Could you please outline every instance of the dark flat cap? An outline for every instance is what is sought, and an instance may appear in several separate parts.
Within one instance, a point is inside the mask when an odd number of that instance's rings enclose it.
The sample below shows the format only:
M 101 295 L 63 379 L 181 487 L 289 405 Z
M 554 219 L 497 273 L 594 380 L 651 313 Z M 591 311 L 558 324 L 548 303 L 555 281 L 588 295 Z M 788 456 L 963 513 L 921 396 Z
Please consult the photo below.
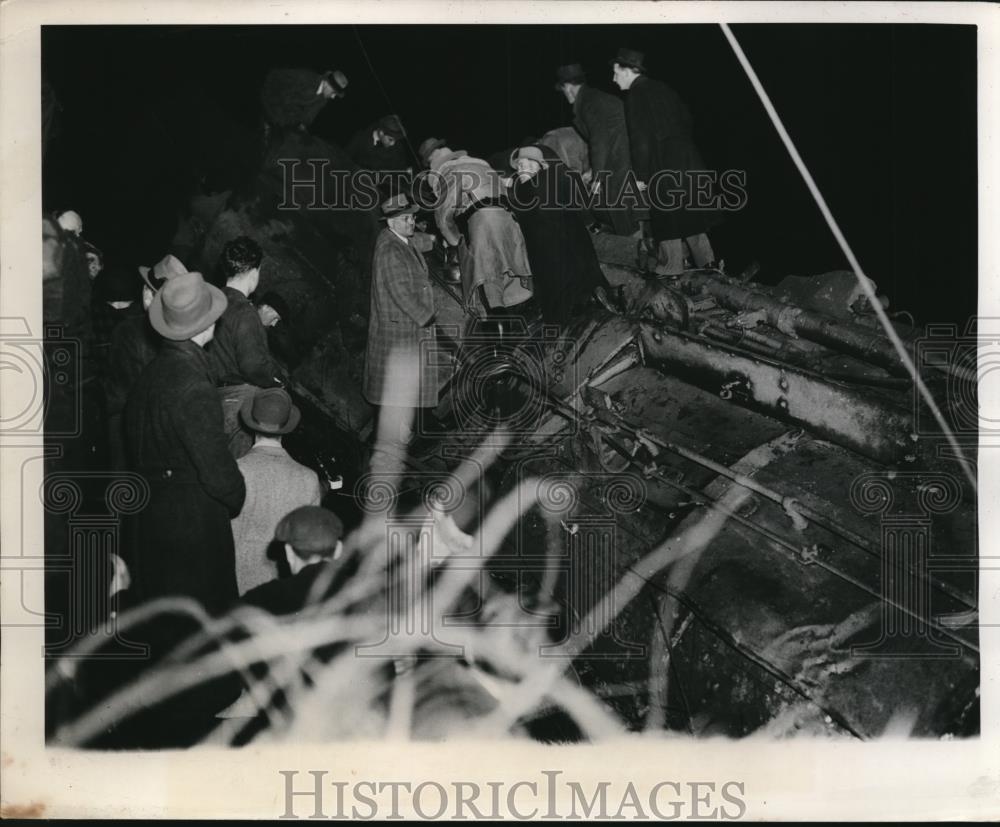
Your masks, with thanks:
M 339 517 L 327 509 L 317 506 L 304 506 L 294 510 L 285 516 L 278 524 L 275 531 L 275 540 L 290 544 L 297 553 L 315 554 L 333 553 L 344 532 L 343 524 Z

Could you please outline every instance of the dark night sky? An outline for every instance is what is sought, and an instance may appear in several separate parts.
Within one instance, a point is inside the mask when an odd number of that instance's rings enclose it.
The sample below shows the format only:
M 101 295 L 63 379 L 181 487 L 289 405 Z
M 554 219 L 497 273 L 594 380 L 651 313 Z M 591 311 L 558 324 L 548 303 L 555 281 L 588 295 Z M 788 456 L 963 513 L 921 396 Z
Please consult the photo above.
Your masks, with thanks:
M 163 254 L 178 206 L 192 186 L 195 166 L 235 180 L 253 168 L 259 89 L 267 68 L 283 64 L 342 69 L 350 79 L 349 96 L 326 107 L 313 130 L 344 143 L 356 129 L 390 110 L 401 114 L 415 144 L 431 133 L 449 138 L 451 145 L 482 156 L 571 121 L 569 106 L 551 88 L 556 64 L 583 62 L 594 84 L 612 90 L 608 60 L 621 45 L 646 50 L 650 73 L 676 87 L 695 115 L 697 141 L 710 167 L 747 170 L 749 205 L 715 233 L 716 248 L 733 271 L 756 257 L 767 280 L 847 266 L 724 37 L 715 25 L 608 26 L 526 26 L 46 27 L 43 31 L 43 70 L 62 106 L 60 130 L 46 160 L 44 195 L 47 209 L 71 205 L 84 215 L 87 234 L 111 256 L 151 262 Z M 973 27 L 914 25 L 742 25 L 733 28 L 866 271 L 892 299 L 892 309 L 912 309 L 925 321 L 962 321 L 976 311 L 976 32 Z

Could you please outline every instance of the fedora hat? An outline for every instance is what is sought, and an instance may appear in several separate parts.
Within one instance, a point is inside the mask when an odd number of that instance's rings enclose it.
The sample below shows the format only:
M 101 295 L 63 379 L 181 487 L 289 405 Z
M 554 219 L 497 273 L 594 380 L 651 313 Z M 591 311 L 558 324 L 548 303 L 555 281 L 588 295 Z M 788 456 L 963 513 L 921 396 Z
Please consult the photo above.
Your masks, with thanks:
M 345 97 L 348 84 L 348 80 L 345 74 L 339 70 L 327 71 L 322 77 L 330 84 L 334 91 L 334 97 L 338 98 Z
M 400 193 L 383 201 L 381 205 L 381 215 L 380 220 L 385 220 L 397 216 L 416 213 L 419 209 L 417 205 L 411 204 L 404 193 Z
M 160 289 L 167 280 L 188 271 L 184 264 L 173 255 L 168 254 L 151 268 L 147 266 L 138 266 L 140 275 L 147 286 L 155 292 Z
M 528 145 L 517 148 L 513 151 L 510 157 L 510 167 L 516 169 L 517 167 L 517 161 L 521 159 L 526 159 L 535 161 L 540 164 L 542 168 L 548 168 L 549 163 L 540 147 L 536 145 Z
M 554 87 L 557 91 L 561 89 L 562 85 L 569 83 L 578 84 L 583 84 L 586 80 L 585 72 L 579 62 L 560 66 L 556 69 L 556 82 Z
M 278 435 L 288 433 L 296 428 L 301 418 L 301 413 L 293 403 L 288 393 L 281 388 L 258 389 L 253 396 L 246 399 L 241 408 L 241 417 L 245 425 L 252 430 L 260 433 Z
M 645 71 L 644 58 L 644 53 L 640 51 L 626 48 L 619 48 L 615 58 L 608 62 L 612 65 L 616 63 L 622 66 L 629 67 L 641 71 Z
M 162 289 L 157 292 L 149 309 L 149 315 L 151 326 L 167 340 L 184 341 L 205 330 L 217 320 L 226 309 L 227 301 L 225 294 L 214 286 L 207 284 L 199 272 L 186 272 L 169 278 Z
M 419 146 L 417 154 L 424 166 L 429 166 L 430 155 L 438 148 L 446 146 L 446 139 L 433 137 L 429 137 L 422 142 Z

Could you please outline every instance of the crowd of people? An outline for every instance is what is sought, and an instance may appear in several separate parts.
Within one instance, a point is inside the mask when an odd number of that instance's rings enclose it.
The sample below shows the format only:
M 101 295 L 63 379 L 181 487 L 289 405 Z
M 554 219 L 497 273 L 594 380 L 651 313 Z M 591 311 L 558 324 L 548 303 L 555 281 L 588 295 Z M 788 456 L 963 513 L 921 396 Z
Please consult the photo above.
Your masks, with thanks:
M 693 140 L 693 122 L 686 105 L 668 85 L 647 76 L 643 52 L 622 48 L 611 62 L 615 85 L 627 93 L 624 99 L 589 85 L 580 63 L 557 67 L 555 87 L 573 107 L 573 126 L 552 130 L 536 141 L 526 141 L 497 162 L 452 149 L 444 138 L 427 137 L 415 152 L 423 171 L 408 192 L 398 190 L 382 203 L 381 219 L 387 224 L 375 244 L 365 381 L 365 398 L 379 406 L 399 404 L 397 392 L 383 388 L 387 355 L 396 347 L 418 354 L 422 343 L 433 342 L 435 313 L 425 257 L 430 244 L 419 230 L 428 228 L 415 216 L 429 205 L 444 248 L 456 254 L 467 311 L 478 317 L 519 309 L 533 296 L 543 322 L 561 329 L 590 302 L 613 311 L 622 309 L 598 262 L 590 233 L 604 226 L 619 235 L 642 237 L 646 231 L 655 243 L 655 274 L 667 277 L 679 275 L 688 267 L 717 267 L 707 230 L 718 220 L 717 212 L 680 201 L 669 190 L 691 191 L 694 174 L 705 167 Z M 356 161 L 370 171 L 398 171 L 404 162 L 388 160 L 407 134 L 397 117 L 389 116 L 361 131 L 351 143 Z M 436 389 L 443 382 L 441 361 L 422 358 L 418 407 L 426 411 L 438 404 Z
M 343 523 L 320 505 L 331 482 L 292 459 L 281 440 L 298 426 L 302 415 L 287 390 L 287 343 L 275 334 L 290 325 L 288 304 L 274 291 L 257 297 L 264 252 L 252 237 L 232 237 L 221 250 L 218 286 L 170 253 L 148 266 L 105 265 L 104 254 L 84 238 L 82 218 L 73 210 L 46 216 L 45 318 L 63 324 L 70 335 L 88 343 L 110 470 L 139 475 L 148 489 L 148 503 L 126 522 L 110 588 L 135 606 L 164 596 L 190 598 L 215 615 L 243 602 L 289 612 L 317 569 L 338 559 Z M 439 237 L 447 255 L 456 254 L 467 310 L 477 316 L 516 308 L 533 297 L 545 323 L 563 328 L 588 301 L 618 309 L 590 239 L 595 219 L 621 235 L 640 234 L 641 203 L 624 198 L 630 170 L 643 191 L 657 169 L 699 170 L 687 109 L 670 87 L 647 77 L 642 53 L 622 48 L 612 62 L 615 83 L 627 92 L 626 101 L 590 86 L 578 63 L 558 67 L 555 86 L 573 107 L 574 125 L 517 147 L 506 157 L 506 170 L 430 136 L 413 150 L 400 118 L 390 114 L 359 130 L 346 149 L 356 169 L 413 174 L 406 147 L 429 175 L 421 179 L 431 192 L 393 190 L 382 195 L 370 261 L 370 307 L 362 393 L 376 407 L 435 408 L 448 366 L 420 356 L 423 343 L 433 338 L 437 311 L 426 255 Z M 305 131 L 324 104 L 346 93 L 348 79 L 340 72 L 273 70 L 264 85 L 263 102 L 269 130 Z M 662 274 L 681 273 L 688 251 L 700 267 L 714 260 L 703 212 L 648 209 Z M 391 357 L 401 351 L 418 357 L 417 394 L 387 379 Z M 147 636 L 156 658 L 176 643 L 176 633 L 166 627 Z M 434 229 L 417 220 L 426 196 L 432 197 Z M 579 203 L 584 192 L 602 196 L 595 207 Z

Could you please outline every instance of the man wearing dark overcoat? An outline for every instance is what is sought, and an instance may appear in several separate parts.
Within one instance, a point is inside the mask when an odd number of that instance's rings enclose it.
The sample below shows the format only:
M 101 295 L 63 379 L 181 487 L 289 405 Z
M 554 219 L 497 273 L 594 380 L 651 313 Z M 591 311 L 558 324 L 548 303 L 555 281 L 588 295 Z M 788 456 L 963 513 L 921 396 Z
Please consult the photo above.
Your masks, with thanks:
M 714 255 L 706 230 L 720 219 L 710 203 L 701 204 L 696 201 L 705 192 L 692 172 L 706 169 L 693 140 L 693 122 L 689 109 L 674 90 L 660 81 L 647 77 L 643 52 L 621 48 L 612 62 L 614 83 L 627 92 L 625 105 L 632 166 L 641 188 L 645 190 L 649 200 L 651 229 L 658 246 L 656 273 L 663 275 L 679 275 L 684 269 L 685 245 L 689 248 L 696 267 L 705 267 L 714 263 Z
M 368 336 L 363 381 L 363 394 L 372 405 L 405 408 L 429 409 L 438 405 L 439 375 L 435 367 L 433 350 L 435 306 L 426 260 L 413 243 L 417 206 L 410 203 L 404 194 L 398 194 L 382 203 L 382 216 L 387 225 L 377 237 L 373 267 Z M 417 376 L 403 378 L 389 375 L 390 356 L 395 352 L 419 365 Z M 398 439 L 405 444 L 409 434 L 399 434 Z M 418 388 L 407 387 L 408 380 L 418 383 Z
M 246 454 L 253 444 L 253 437 L 241 424 L 239 413 L 246 401 L 254 396 L 257 389 L 275 387 L 281 385 L 280 372 L 270 352 L 265 328 L 249 297 L 257 289 L 263 256 L 262 248 L 248 236 L 240 236 L 226 243 L 221 254 L 220 269 L 226 280 L 224 291 L 228 306 L 216 325 L 215 335 L 207 351 L 222 401 L 224 416 L 224 427 L 230 450 L 237 459 Z
M 150 324 L 164 338 L 157 353 L 132 390 L 125 409 L 126 437 L 132 468 L 149 482 L 149 503 L 136 515 L 132 563 L 133 587 L 141 601 L 169 595 L 195 598 L 210 612 L 224 609 L 237 595 L 233 538 L 230 520 L 243 507 L 245 484 L 225 441 L 222 410 L 204 347 L 214 333 L 215 323 L 227 306 L 225 295 L 194 272 L 173 276 L 155 296 L 149 310 Z
M 592 174 L 592 186 L 597 196 L 597 205 L 608 208 L 600 211 L 600 215 L 611 223 L 614 232 L 620 235 L 630 235 L 638 228 L 630 205 L 622 203 L 622 192 L 630 166 L 629 142 L 624 105 L 618 97 L 588 85 L 581 64 L 568 64 L 557 69 L 556 89 L 562 93 L 573 108 L 574 126 L 587 143 Z
M 352 159 L 361 169 L 376 172 L 403 172 L 412 166 L 405 143 L 406 133 L 400 120 L 397 115 L 387 115 L 356 132 L 347 146 L 347 150 Z
M 123 416 L 128 395 L 149 363 L 155 358 L 161 337 L 153 330 L 149 320 L 148 311 L 156 294 L 169 278 L 188 271 L 181 261 L 172 255 L 167 255 L 152 267 L 140 266 L 138 270 L 143 282 L 141 296 L 143 313 L 123 320 L 112 333 L 108 370 L 105 385 L 112 469 L 124 471 L 127 466 Z

